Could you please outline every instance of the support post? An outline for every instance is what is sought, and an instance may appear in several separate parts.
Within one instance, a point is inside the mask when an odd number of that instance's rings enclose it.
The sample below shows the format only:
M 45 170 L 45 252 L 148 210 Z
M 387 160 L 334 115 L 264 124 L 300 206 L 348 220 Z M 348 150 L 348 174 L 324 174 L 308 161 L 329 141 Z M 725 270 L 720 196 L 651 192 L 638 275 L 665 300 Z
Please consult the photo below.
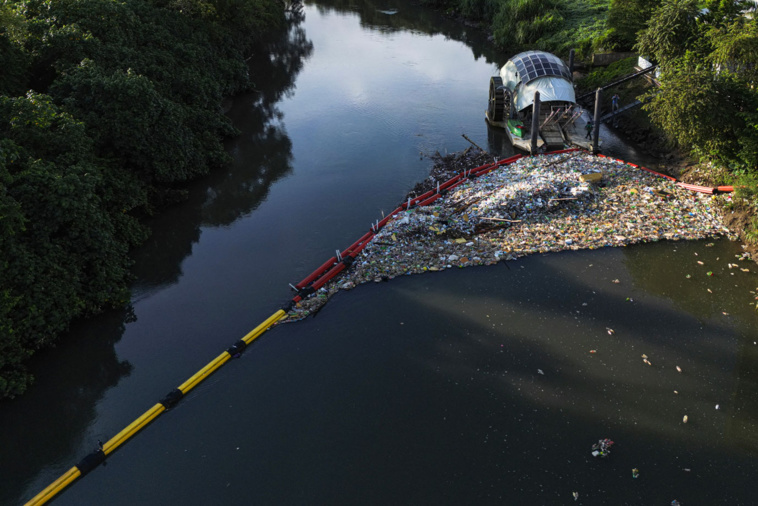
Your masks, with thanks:
M 539 135 L 539 125 L 540 103 L 540 95 L 538 91 L 535 91 L 532 115 L 531 135 L 531 139 L 530 150 L 531 154 L 535 154 L 537 151 L 537 147 Z
M 600 105 L 601 101 L 602 89 L 598 87 L 596 91 L 595 101 L 594 118 L 593 123 L 592 146 L 592 153 L 599 153 L 599 139 L 600 117 Z
M 568 62 L 569 71 L 572 75 L 573 77 L 574 66 L 575 50 L 571 48 L 569 55 L 569 64 Z

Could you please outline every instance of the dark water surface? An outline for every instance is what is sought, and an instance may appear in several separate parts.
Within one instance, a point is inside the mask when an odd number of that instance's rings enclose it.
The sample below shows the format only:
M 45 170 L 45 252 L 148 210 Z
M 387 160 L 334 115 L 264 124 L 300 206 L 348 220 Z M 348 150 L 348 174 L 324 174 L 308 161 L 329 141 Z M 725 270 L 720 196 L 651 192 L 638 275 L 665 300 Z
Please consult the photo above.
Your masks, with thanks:
M 742 251 L 736 244 L 723 240 L 649 245 L 537 256 L 506 264 L 400 278 L 340 293 L 314 318 L 272 329 L 238 360 L 229 363 L 54 501 L 58 504 L 308 504 L 646 504 L 755 504 L 753 478 L 758 470 L 758 333 L 753 299 L 758 277 L 726 266 Z M 192 188 L 190 200 L 152 221 L 153 237 L 136 255 L 133 307 L 79 324 L 65 341 L 33 362 L 37 383 L 23 398 L 0 406 L 0 503 L 21 504 L 115 434 L 291 298 L 288 287 L 361 235 L 429 171 L 428 153 L 459 151 L 469 146 L 462 134 L 501 157 L 511 153 L 500 132 L 489 131 L 483 118 L 489 79 L 509 55 L 495 54 L 476 35 L 425 10 L 405 6 L 392 16 L 364 2 L 307 4 L 304 25 L 276 48 L 285 71 L 254 77 L 259 92 L 237 98 L 228 112 L 243 134 L 228 145 L 236 163 Z M 609 146 L 621 158 L 647 163 L 639 154 L 606 131 Z M 608 460 L 591 458 L 591 444 L 606 436 L 617 442 Z

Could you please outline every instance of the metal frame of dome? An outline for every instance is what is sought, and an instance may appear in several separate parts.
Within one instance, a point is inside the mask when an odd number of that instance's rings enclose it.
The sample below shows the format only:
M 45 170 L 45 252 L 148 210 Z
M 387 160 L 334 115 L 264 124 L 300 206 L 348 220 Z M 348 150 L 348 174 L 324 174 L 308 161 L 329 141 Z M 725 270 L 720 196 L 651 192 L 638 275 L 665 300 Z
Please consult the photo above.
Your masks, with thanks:
M 561 77 L 571 82 L 573 77 L 567 66 L 557 57 L 549 53 L 538 51 L 528 51 L 517 54 L 509 60 L 515 65 L 520 81 L 525 85 L 538 78 L 547 76 L 552 77 Z

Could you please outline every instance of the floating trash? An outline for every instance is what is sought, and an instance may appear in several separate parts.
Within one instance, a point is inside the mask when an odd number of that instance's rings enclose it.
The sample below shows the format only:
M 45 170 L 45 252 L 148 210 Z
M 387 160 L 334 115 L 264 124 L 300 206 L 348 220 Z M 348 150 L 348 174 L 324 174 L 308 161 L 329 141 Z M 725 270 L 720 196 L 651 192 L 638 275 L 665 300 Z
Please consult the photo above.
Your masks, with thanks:
M 639 469 L 635 468 L 633 468 L 632 471 L 632 477 L 636 479 L 637 478 L 639 477 Z
M 581 152 L 525 157 L 474 179 L 464 178 L 432 204 L 398 212 L 378 231 L 351 265 L 336 279 L 326 284 L 324 294 L 310 295 L 293 311 L 299 315 L 307 311 L 312 314 L 343 286 L 352 286 L 376 280 L 388 280 L 401 275 L 441 271 L 449 268 L 496 264 L 528 255 L 569 250 L 592 249 L 663 240 L 692 240 L 726 235 L 735 238 L 725 226 L 711 197 L 680 188 L 673 182 L 614 160 Z M 473 152 L 466 152 L 458 156 L 439 157 L 430 177 L 417 185 L 405 199 L 412 199 L 430 190 L 435 191 L 441 183 L 483 164 L 484 156 Z M 587 180 L 589 174 L 603 174 L 599 181 Z
M 592 451 L 591 453 L 593 457 L 599 457 L 603 458 L 607 457 L 610 453 L 610 449 L 614 443 L 611 439 L 605 438 L 600 440 L 596 443 L 592 445 Z

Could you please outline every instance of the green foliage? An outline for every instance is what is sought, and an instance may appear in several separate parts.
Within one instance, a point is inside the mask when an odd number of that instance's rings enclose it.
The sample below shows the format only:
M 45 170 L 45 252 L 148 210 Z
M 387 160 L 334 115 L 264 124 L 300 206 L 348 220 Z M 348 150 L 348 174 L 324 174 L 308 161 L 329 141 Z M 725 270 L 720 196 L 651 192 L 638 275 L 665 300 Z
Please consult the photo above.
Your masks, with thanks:
M 607 21 L 608 30 L 604 35 L 604 39 L 601 43 L 607 50 L 624 51 L 630 51 L 636 43 L 638 32 L 645 28 L 647 22 L 655 8 L 660 4 L 660 0 L 611 0 Z
M 53 342 L 72 320 L 128 301 L 128 249 L 145 239 L 145 231 L 136 218 L 162 204 L 161 197 L 178 193 L 180 185 L 227 161 L 222 139 L 235 133 L 220 107 L 222 98 L 250 87 L 249 69 L 242 55 L 270 29 L 282 26 L 285 20 L 284 5 L 276 0 L 6 0 L 0 4 L 0 143 L 0 397 L 22 394 L 31 378 L 22 365 L 32 352 Z
M 18 94 L 23 92 L 28 64 L 28 60 L 21 46 L 26 36 L 26 23 L 24 18 L 13 10 L 10 5 L 0 3 L 0 67 L 2 71 L 0 75 L 0 94 Z
M 701 157 L 712 160 L 729 168 L 754 170 L 758 163 L 758 93 L 754 87 L 758 57 L 758 23 L 754 17 L 740 15 L 741 3 L 727 2 L 711 2 L 707 13 L 701 13 L 693 0 L 666 0 L 655 12 L 648 28 L 641 33 L 638 47 L 661 63 L 662 70 L 660 91 L 646 107 L 652 120 L 680 144 Z
M 688 53 L 687 57 L 675 60 L 669 59 L 665 71 L 665 78 L 661 80 L 660 90 L 652 92 L 652 101 L 643 107 L 649 112 L 652 120 L 667 132 L 683 147 L 694 150 L 702 156 L 723 156 L 730 148 L 738 121 L 732 104 L 728 103 L 730 83 L 714 74 L 707 66 L 700 64 L 696 56 Z
M 613 81 L 633 72 L 638 59 L 637 57 L 630 57 L 615 62 L 605 67 L 598 67 L 593 69 L 583 78 L 577 82 L 577 86 L 581 89 L 587 91 L 594 90 Z
M 113 216 L 119 211 L 107 207 L 103 200 L 105 180 L 102 169 L 92 154 L 92 141 L 87 137 L 85 126 L 53 104 L 49 96 L 30 93 L 25 97 L 14 98 L 0 97 L 0 131 L 2 154 L 0 158 L 0 179 L 3 183 L 0 204 L 2 231 L 0 243 L 0 258 L 6 259 L 0 266 L 0 284 L 3 288 L 0 324 L 7 329 L 0 336 L 0 348 L 8 351 L 0 365 L 0 374 L 6 381 L 0 384 L 0 396 L 14 395 L 22 392 L 25 376 L 20 365 L 30 352 L 50 343 L 57 334 L 66 329 L 73 318 L 97 312 L 104 307 L 123 303 L 127 297 L 126 276 L 128 243 L 120 239 L 117 227 L 125 218 Z
M 462 15 L 468 18 L 489 23 L 498 12 L 502 3 L 502 0 L 461 0 L 458 4 L 458 6 Z
M 758 245 L 758 217 L 752 217 L 746 230 L 744 235 L 747 242 L 753 245 Z
M 645 29 L 640 32 L 636 48 L 639 53 L 646 56 L 663 65 L 667 65 L 670 60 L 684 55 L 689 50 L 693 50 L 698 41 L 696 18 L 699 10 L 696 0 L 663 0 L 662 4 L 655 10 Z
M 559 0 L 504 0 L 494 19 L 493 28 L 493 34 L 497 43 L 503 47 L 523 46 L 536 43 L 539 39 L 558 30 L 563 25 L 563 18 L 559 9 L 560 4 Z
M 733 183 L 735 190 L 734 194 L 736 198 L 742 199 L 753 205 L 758 204 L 758 172 L 740 171 Z
M 725 24 L 717 25 L 709 25 L 705 32 L 713 48 L 708 58 L 711 63 L 718 68 L 732 73 L 738 76 L 747 83 L 755 83 L 758 78 L 758 24 L 751 18 L 740 16 Z
M 232 133 L 231 127 L 221 116 L 174 102 L 161 95 L 152 81 L 129 70 L 108 73 L 90 61 L 85 61 L 82 65 L 63 75 L 51 88 L 51 94 L 61 98 L 67 109 L 86 124 L 101 156 L 118 159 L 146 183 L 173 183 L 187 181 L 206 173 L 210 165 L 217 165 L 226 160 L 226 155 L 218 141 L 219 135 Z

